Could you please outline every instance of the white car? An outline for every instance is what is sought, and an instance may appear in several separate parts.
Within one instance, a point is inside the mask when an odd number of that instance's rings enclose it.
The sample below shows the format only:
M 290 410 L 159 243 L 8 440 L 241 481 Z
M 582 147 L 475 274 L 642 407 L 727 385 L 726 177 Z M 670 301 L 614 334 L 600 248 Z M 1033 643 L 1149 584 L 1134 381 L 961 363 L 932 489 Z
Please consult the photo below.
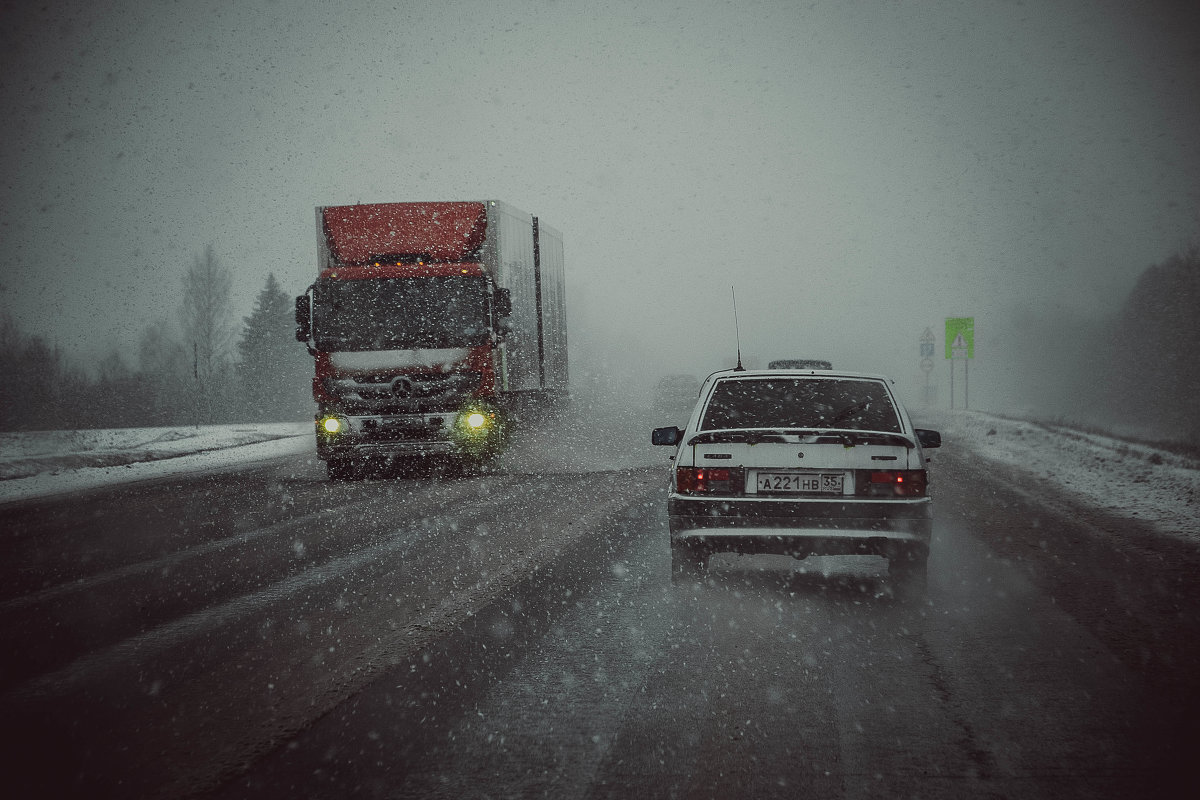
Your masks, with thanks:
M 673 580 L 693 580 L 704 574 L 709 556 L 717 552 L 785 554 L 791 556 L 869 554 L 888 558 L 889 574 L 903 592 L 923 592 L 932 521 L 924 448 L 940 447 L 939 432 L 914 428 L 886 377 L 846 372 L 779 370 L 723 370 L 707 378 L 686 428 L 669 427 L 654 429 L 652 443 L 676 446 L 668 503 Z

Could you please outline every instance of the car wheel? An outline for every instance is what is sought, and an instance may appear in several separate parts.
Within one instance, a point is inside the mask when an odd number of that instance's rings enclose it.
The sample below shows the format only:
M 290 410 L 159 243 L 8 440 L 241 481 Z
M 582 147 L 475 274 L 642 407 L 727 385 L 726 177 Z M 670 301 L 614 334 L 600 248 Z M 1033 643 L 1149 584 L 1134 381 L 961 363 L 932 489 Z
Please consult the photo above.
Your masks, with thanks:
M 903 550 L 890 556 L 888 561 L 889 573 L 897 596 L 906 599 L 921 599 L 925 597 L 927 586 L 927 565 L 928 551 L 924 548 Z
M 680 542 L 671 542 L 672 562 L 672 584 L 687 584 L 702 581 L 706 571 L 707 563 L 707 554 L 699 548 Z

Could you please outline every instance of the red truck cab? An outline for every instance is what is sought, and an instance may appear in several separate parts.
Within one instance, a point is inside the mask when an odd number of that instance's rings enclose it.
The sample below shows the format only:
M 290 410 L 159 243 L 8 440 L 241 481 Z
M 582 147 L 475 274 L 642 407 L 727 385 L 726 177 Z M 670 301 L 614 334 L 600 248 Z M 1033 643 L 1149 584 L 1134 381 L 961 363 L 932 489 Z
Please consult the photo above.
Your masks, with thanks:
M 345 477 L 360 463 L 439 455 L 477 462 L 494 456 L 502 449 L 514 397 L 565 393 L 565 339 L 560 306 L 552 316 L 558 327 L 547 325 L 546 285 L 558 285 L 556 300 L 561 304 L 561 258 L 551 279 L 543 273 L 537 220 L 493 201 L 489 203 L 396 203 L 317 208 L 319 269 L 317 281 L 297 301 L 297 338 L 305 342 L 314 357 L 313 395 L 316 402 L 317 455 L 327 462 L 331 477 Z M 561 350 L 561 370 L 552 357 Z

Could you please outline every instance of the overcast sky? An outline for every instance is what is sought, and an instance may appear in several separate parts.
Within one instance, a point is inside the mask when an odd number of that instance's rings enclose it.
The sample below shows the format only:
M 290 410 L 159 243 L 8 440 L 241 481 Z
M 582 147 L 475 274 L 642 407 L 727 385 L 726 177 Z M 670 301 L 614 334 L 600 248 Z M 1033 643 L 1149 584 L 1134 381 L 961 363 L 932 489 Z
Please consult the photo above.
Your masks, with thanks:
M 290 294 L 300 293 L 316 274 L 314 206 L 357 202 L 500 199 L 537 215 L 565 235 L 572 366 L 589 374 L 706 373 L 733 358 L 730 285 L 737 286 L 743 353 L 752 359 L 815 357 L 916 382 L 919 334 L 950 316 L 975 316 L 978 339 L 972 376 L 983 388 L 1016 375 L 1004 342 L 1020 319 L 1096 317 L 1115 311 L 1144 267 L 1162 260 L 1200 235 L 1200 32 L 1191 3 L 1071 2 L 594 2 L 129 2 L 5 4 L 0 48 L 0 101 L 3 111 L 0 301 L 26 331 L 46 336 L 83 360 L 120 347 L 135 365 L 137 337 L 151 317 L 176 313 L 184 268 L 210 244 L 234 273 L 238 320 L 273 271 Z

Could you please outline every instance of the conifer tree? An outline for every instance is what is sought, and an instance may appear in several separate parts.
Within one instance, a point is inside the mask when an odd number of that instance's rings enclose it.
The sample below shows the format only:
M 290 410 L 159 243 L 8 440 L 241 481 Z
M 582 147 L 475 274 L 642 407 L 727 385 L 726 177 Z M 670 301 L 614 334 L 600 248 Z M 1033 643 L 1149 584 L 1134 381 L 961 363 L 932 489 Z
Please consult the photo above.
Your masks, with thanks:
M 243 319 L 244 327 L 238 346 L 240 361 L 238 368 L 242 394 L 246 404 L 246 411 L 252 420 L 281 421 L 297 419 L 307 405 L 311 366 L 303 349 L 294 339 L 294 316 L 291 298 L 283 292 L 273 273 L 268 275 L 265 285 L 258 295 L 252 313 Z

